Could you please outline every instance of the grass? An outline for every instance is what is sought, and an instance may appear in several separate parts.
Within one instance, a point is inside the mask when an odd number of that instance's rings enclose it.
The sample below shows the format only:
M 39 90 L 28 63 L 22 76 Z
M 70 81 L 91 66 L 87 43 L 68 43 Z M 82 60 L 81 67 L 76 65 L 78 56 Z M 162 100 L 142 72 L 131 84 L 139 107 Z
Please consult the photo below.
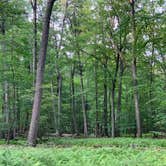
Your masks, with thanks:
M 97 138 L 99 139 L 91 138 L 83 139 L 61 138 L 58 138 L 50 140 L 44 144 L 40 144 L 35 148 L 30 148 L 25 146 L 21 146 L 11 145 L 7 146 L 1 145 L 0 148 L 0 166 L 62 166 L 166 166 L 166 140 L 144 139 L 122 138 L 111 139 L 109 138 Z M 25 143 L 25 140 L 20 143 Z

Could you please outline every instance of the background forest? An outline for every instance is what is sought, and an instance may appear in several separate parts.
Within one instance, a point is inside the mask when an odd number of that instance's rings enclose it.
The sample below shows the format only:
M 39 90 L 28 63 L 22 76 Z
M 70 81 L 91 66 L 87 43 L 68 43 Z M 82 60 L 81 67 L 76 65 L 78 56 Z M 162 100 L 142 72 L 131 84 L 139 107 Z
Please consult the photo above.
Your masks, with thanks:
M 55 2 L 50 23 L 50 30 L 43 86 L 43 93 L 40 116 L 39 130 L 38 135 L 40 137 L 49 133 L 56 133 L 56 135 L 60 135 L 64 133 L 70 133 L 87 136 L 110 136 L 114 137 L 119 136 L 134 136 L 141 137 L 142 133 L 147 134 L 151 132 L 166 132 L 166 49 L 165 45 L 166 33 L 166 17 L 165 13 L 166 3 L 164 0 L 139 0 L 134 3 L 127 0 L 60 0 Z M 43 20 L 46 4 L 45 0 L 32 1 L 24 0 L 1 0 L 0 3 L 0 138 L 5 138 L 9 140 L 18 136 L 27 136 L 31 118 L 36 74 Z

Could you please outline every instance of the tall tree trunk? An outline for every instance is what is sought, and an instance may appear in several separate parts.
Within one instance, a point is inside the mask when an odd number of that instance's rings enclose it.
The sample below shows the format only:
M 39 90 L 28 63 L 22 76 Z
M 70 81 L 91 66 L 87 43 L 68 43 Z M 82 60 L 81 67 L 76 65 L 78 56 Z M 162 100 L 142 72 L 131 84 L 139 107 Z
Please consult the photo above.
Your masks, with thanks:
M 14 139 L 16 137 L 17 123 L 17 100 L 16 89 L 15 74 L 15 70 L 13 66 L 12 70 L 13 78 L 13 109 L 12 107 L 13 113 L 11 118 L 12 120 L 12 126 L 9 127 L 12 129 L 12 134 Z
M 153 100 L 152 102 L 153 96 L 153 92 L 152 94 L 153 90 L 153 70 L 154 56 L 154 50 L 155 52 L 154 47 L 154 43 L 152 43 L 152 50 L 150 60 L 150 81 L 149 94 L 149 98 L 150 102 L 148 114 L 148 121 L 147 125 L 148 127 L 147 131 L 148 129 L 147 133 L 150 129 L 153 129 L 153 125 L 152 120 L 153 122 L 153 116 L 156 116 L 154 115 L 153 106 Z
M 32 0 L 31 3 L 33 11 L 33 41 L 34 39 L 33 44 L 33 83 L 35 87 L 36 72 L 37 68 L 37 0 Z
M 112 83 L 111 94 L 111 137 L 114 138 L 115 136 L 115 85 L 116 84 Z
M 112 129 L 111 130 L 111 135 L 113 139 L 115 136 L 115 127 L 116 129 L 115 124 L 115 93 L 116 83 L 117 77 L 119 66 L 119 61 L 120 55 L 118 52 L 116 60 L 116 66 L 114 76 L 112 82 L 111 97 L 111 125 Z
M 48 0 L 47 2 L 46 11 L 44 19 L 43 29 L 42 36 L 41 44 L 40 49 L 39 60 L 37 70 L 36 80 L 35 89 L 34 101 L 33 106 L 32 115 L 29 132 L 28 135 L 28 142 L 29 146 L 36 146 L 37 133 L 38 129 L 38 124 L 40 112 L 41 99 L 42 95 L 42 84 L 43 80 L 44 72 L 46 57 L 47 47 L 48 43 L 49 27 L 50 19 L 53 6 L 55 0 Z
M 77 40 L 76 39 L 75 45 L 76 49 L 76 53 L 78 57 L 79 69 L 80 82 L 81 86 L 80 84 L 81 88 L 80 86 L 81 90 L 81 96 L 82 106 L 83 116 L 84 132 L 84 134 L 85 138 L 88 134 L 87 116 L 85 101 L 84 89 L 83 74 L 83 67 L 81 61 L 79 46 L 79 44 Z M 78 26 L 79 22 L 76 15 L 76 2 L 74 5 L 73 23 L 73 25 L 71 23 L 71 28 L 72 28 L 75 39 L 78 37 L 80 32 L 79 31 L 76 27 Z M 74 25 L 74 27 L 72 26 Z
M 4 116 L 5 123 L 7 127 L 8 131 L 7 129 L 8 132 L 10 127 L 9 124 L 9 103 L 8 99 L 9 95 L 8 97 L 9 93 L 9 88 L 8 83 L 6 80 L 4 83 L 4 101 L 3 99 L 4 104 L 3 108 Z M 8 135 L 7 133 L 7 137 L 8 139 Z
M 61 119 L 62 105 L 62 76 L 60 72 L 58 71 L 57 81 L 58 83 L 57 91 L 58 101 L 58 112 L 57 127 L 57 134 L 60 135 L 61 135 Z
M 52 102 L 52 106 L 53 116 L 53 120 L 54 122 L 53 123 L 55 132 L 58 133 L 57 128 L 57 119 L 56 106 L 55 101 L 56 101 L 54 89 L 53 79 L 51 82 L 51 90 Z
M 74 82 L 75 68 L 75 63 L 72 67 L 71 65 L 71 81 L 70 85 L 71 89 L 70 91 L 71 95 L 71 107 L 72 117 L 73 129 L 73 133 L 74 133 L 78 134 L 78 130 L 76 116 L 75 100 L 75 91 Z
M 84 130 L 84 136 L 86 137 L 88 135 L 87 120 L 87 115 L 85 101 L 84 89 L 83 76 L 83 67 L 81 63 L 80 55 L 78 52 L 79 64 L 80 77 L 81 89 L 81 94 L 82 106 L 83 116 Z
M 20 134 L 20 123 L 21 125 L 20 121 L 21 117 L 20 116 L 20 102 L 19 89 L 20 88 L 16 87 L 16 96 L 17 102 L 16 100 L 17 110 L 16 118 L 16 122 L 17 126 L 16 124 L 17 128 L 17 132 L 19 136 Z
M 149 35 L 152 37 L 152 44 L 151 42 L 152 46 L 151 50 L 150 65 L 150 82 L 149 95 L 149 99 L 150 101 L 149 106 L 148 121 L 147 126 L 148 124 L 148 130 L 147 132 L 152 129 L 153 131 L 154 127 L 153 122 L 153 118 L 155 115 L 153 109 L 153 104 L 154 104 L 152 100 L 153 98 L 153 80 L 154 82 L 153 74 L 154 76 L 153 69 L 154 62 L 155 48 L 154 42 L 155 36 L 155 26 L 153 26 L 152 29 L 152 34 Z M 153 10 L 152 8 L 152 13 L 153 17 L 155 16 L 155 12 L 154 3 L 152 0 Z M 154 22 L 153 23 L 154 25 Z
M 95 102 L 96 116 L 95 132 L 96 137 L 99 136 L 100 132 L 99 134 L 99 117 L 98 102 L 98 79 L 97 81 L 98 74 L 97 73 L 98 65 L 96 60 L 95 65 Z
M 103 134 L 104 136 L 108 136 L 108 113 L 107 109 L 108 111 L 107 104 L 107 98 L 108 100 L 107 95 L 107 88 L 108 90 L 107 85 L 107 59 L 103 67 L 104 69 L 103 68 L 104 74 L 104 94 L 103 109 L 104 109 L 103 116 L 103 126 L 104 124 L 103 128 L 104 126 Z
M 132 36 L 133 40 L 132 45 L 132 76 L 133 80 L 134 96 L 135 110 L 136 126 L 137 131 L 136 135 L 137 137 L 141 137 L 142 136 L 141 125 L 140 113 L 139 106 L 138 91 L 137 74 L 137 64 L 136 66 L 137 62 L 136 51 L 135 52 L 136 48 L 136 33 L 135 16 L 135 0 L 130 0 L 131 8 L 131 13 L 132 29 Z
M 57 116 L 56 120 L 57 118 L 57 126 L 56 133 L 57 135 L 61 135 L 61 120 L 62 104 L 62 74 L 60 69 L 60 65 L 58 63 L 60 56 L 60 52 L 63 40 L 64 30 L 66 17 L 68 4 L 68 0 L 65 1 L 65 6 L 64 15 L 62 21 L 62 25 L 60 35 L 61 33 L 60 38 L 60 40 L 56 38 L 58 37 L 55 34 L 55 40 L 56 46 L 55 44 L 56 48 L 55 46 L 56 52 L 56 60 L 57 64 L 56 64 L 57 80 L 57 85 L 58 83 L 57 90 L 57 99 L 58 97 L 57 103 L 58 111 Z
M 117 121 L 116 119 L 117 125 L 116 132 L 117 136 L 120 136 L 120 128 L 121 114 L 121 104 L 122 90 L 122 80 L 124 69 L 123 62 L 121 58 L 120 61 L 120 65 L 119 78 L 118 93 L 117 109 Z

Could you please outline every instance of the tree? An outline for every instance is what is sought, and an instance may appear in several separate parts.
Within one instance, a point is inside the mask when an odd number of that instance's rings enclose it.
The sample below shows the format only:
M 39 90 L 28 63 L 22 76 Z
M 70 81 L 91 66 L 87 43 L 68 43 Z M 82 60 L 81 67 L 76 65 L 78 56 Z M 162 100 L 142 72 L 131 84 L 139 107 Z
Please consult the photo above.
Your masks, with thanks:
M 140 112 L 139 106 L 138 91 L 137 74 L 137 64 L 136 47 L 136 32 L 135 15 L 135 0 L 130 0 L 131 8 L 131 16 L 132 32 L 132 75 L 133 81 L 134 95 L 135 111 L 136 125 L 137 129 L 136 134 L 137 137 L 141 137 L 142 135 L 141 125 Z
M 44 20 L 42 36 L 39 57 L 40 57 L 39 60 L 37 70 L 36 81 L 35 90 L 34 101 L 33 105 L 31 122 L 29 131 L 28 136 L 28 142 L 29 146 L 36 146 L 37 133 L 38 129 L 38 124 L 40 112 L 41 99 L 42 95 L 42 86 L 44 71 L 45 63 L 46 59 L 47 47 L 48 43 L 49 27 L 50 19 L 52 10 L 55 0 L 48 0 L 47 3 L 45 15 Z
M 33 65 L 32 69 L 33 73 L 33 83 L 35 87 L 35 84 L 36 71 L 37 67 L 37 0 L 31 0 L 31 4 L 33 11 L 33 35 L 34 33 L 33 41 L 34 39 L 33 44 L 34 42 L 33 47 L 33 62 L 32 66 Z

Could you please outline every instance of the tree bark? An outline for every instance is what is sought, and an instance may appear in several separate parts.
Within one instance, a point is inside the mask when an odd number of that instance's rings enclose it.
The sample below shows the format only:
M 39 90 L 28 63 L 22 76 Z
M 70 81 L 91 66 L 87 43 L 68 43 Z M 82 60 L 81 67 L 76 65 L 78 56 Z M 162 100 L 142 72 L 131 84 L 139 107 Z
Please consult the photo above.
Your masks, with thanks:
M 46 57 L 47 47 L 48 43 L 49 27 L 50 19 L 54 2 L 56 1 L 54 0 L 48 0 L 47 3 L 46 11 L 44 19 L 43 29 L 41 43 L 40 49 L 39 60 L 37 68 L 36 82 L 35 87 L 35 91 L 34 100 L 33 104 L 32 115 L 29 132 L 28 135 L 28 145 L 31 146 L 36 146 L 37 133 L 38 129 L 38 123 L 39 119 L 41 102 L 42 92 L 42 84 L 43 80 L 44 72 Z
M 53 79 L 51 82 L 51 90 L 52 102 L 52 106 L 53 116 L 53 120 L 54 122 L 53 123 L 55 132 L 58 133 L 57 128 L 57 118 L 56 107 L 56 103 L 55 105 L 56 98 L 54 97 L 55 95 L 54 88 Z
M 104 109 L 103 116 L 103 126 L 104 124 L 103 128 L 104 126 L 103 134 L 104 136 L 108 136 L 108 114 L 107 101 L 108 97 L 107 96 L 107 88 L 108 90 L 107 85 L 107 59 L 103 67 L 104 69 L 103 68 L 104 74 L 104 94 L 103 109 Z
M 136 48 L 135 49 L 136 45 L 136 33 L 135 16 L 135 0 L 130 0 L 131 10 L 132 32 L 132 39 L 133 37 L 132 46 L 132 73 L 134 93 L 135 112 L 136 126 L 137 132 L 136 130 L 136 135 L 137 137 L 141 137 L 142 136 L 141 125 L 140 112 L 139 107 L 138 90 L 137 73 L 137 67 L 136 62 L 137 64 L 136 50 L 135 52 Z
M 84 136 L 87 137 L 88 135 L 87 120 L 87 115 L 85 103 L 84 87 L 83 80 L 83 70 L 82 72 L 83 68 L 82 70 L 83 67 L 81 63 L 80 56 L 80 55 L 78 52 L 79 64 L 80 77 L 81 89 L 81 94 L 82 106 L 83 116 L 84 130 Z
M 95 63 L 95 102 L 96 116 L 95 132 L 96 137 L 98 137 L 100 133 L 99 132 L 99 117 L 98 102 L 98 81 L 97 77 L 98 77 L 97 71 L 98 67 L 97 60 Z
M 34 39 L 33 44 L 33 70 L 32 68 L 33 72 L 33 83 L 35 87 L 36 72 L 37 68 L 37 58 L 38 60 L 37 55 L 37 0 L 33 0 L 32 2 L 31 0 L 31 3 L 33 11 L 33 41 Z
M 72 67 L 71 65 L 71 86 L 70 84 L 71 90 L 70 89 L 71 93 L 70 91 L 71 95 L 71 108 L 72 116 L 73 130 L 74 135 L 75 133 L 78 134 L 78 130 L 76 117 L 76 113 L 75 100 L 75 91 L 74 82 L 75 68 L 75 63 Z
M 61 135 L 61 119 L 62 105 L 62 76 L 60 72 L 58 71 L 57 81 L 58 83 L 57 91 L 58 101 L 58 112 L 57 127 L 57 134 L 60 135 Z
M 119 78 L 118 93 L 117 109 L 117 118 L 116 123 L 117 121 L 116 135 L 119 136 L 120 136 L 120 124 L 119 124 L 121 120 L 121 105 L 122 91 L 122 80 L 124 69 L 123 62 L 121 58 L 120 60 L 120 65 Z
M 116 60 L 116 66 L 114 76 L 112 82 L 111 97 L 111 125 L 112 129 L 111 130 L 111 135 L 113 139 L 115 136 L 115 127 L 116 129 L 115 124 L 115 93 L 116 83 L 117 77 L 119 66 L 119 62 L 120 56 L 118 52 Z

